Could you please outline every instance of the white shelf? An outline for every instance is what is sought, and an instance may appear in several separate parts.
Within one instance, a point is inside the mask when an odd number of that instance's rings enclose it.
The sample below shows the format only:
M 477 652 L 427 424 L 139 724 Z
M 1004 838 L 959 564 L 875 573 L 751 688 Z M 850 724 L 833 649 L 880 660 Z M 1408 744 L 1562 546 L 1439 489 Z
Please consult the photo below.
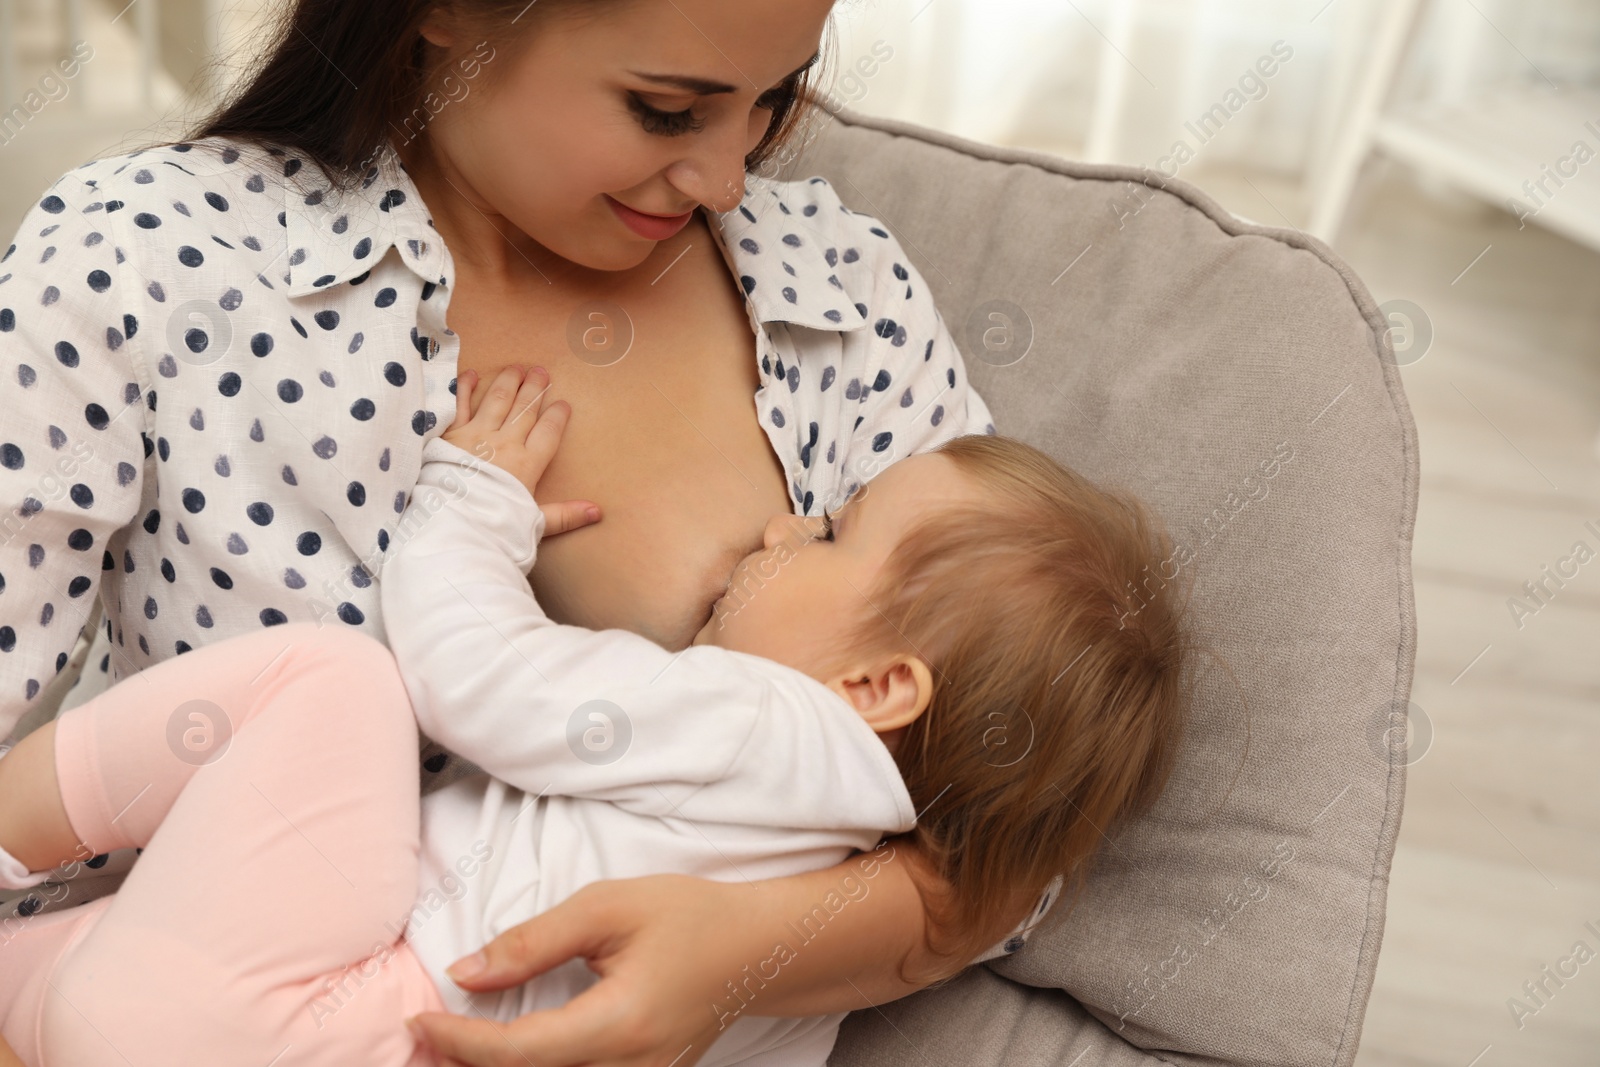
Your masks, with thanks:
M 1508 212 L 1513 196 L 1525 205 L 1528 223 L 1541 225 L 1592 247 L 1600 248 L 1600 91 L 1589 89 L 1553 90 L 1523 87 L 1506 87 L 1464 103 L 1428 105 L 1396 110 L 1377 119 L 1373 140 L 1389 154 L 1419 168 L 1442 175 Z M 1573 146 L 1582 140 L 1595 155 L 1571 177 L 1559 176 L 1564 185 L 1558 188 L 1542 168 L 1572 154 Z M 1522 184 L 1543 181 L 1551 196 L 1529 197 Z

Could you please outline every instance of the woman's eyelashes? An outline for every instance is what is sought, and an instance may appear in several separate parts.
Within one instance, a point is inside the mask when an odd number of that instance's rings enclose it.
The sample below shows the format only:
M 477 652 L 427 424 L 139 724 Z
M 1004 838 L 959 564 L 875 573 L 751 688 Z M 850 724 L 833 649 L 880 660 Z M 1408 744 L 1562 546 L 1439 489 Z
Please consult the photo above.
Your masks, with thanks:
M 679 111 L 665 111 L 651 106 L 636 93 L 629 93 L 629 104 L 647 133 L 664 136 L 677 136 L 702 130 L 706 119 L 694 116 L 692 107 Z
M 678 111 L 663 110 L 649 104 L 637 93 L 628 93 L 630 107 L 647 133 L 662 136 L 678 136 L 698 132 L 704 128 L 707 119 L 695 115 L 692 106 Z M 784 86 L 764 93 L 756 102 L 756 108 L 775 112 L 783 102 Z

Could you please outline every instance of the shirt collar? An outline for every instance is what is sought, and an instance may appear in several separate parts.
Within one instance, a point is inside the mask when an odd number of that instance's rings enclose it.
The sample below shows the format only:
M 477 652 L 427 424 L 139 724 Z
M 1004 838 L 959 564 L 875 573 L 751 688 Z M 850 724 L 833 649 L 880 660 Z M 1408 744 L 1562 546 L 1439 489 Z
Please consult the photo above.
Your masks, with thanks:
M 289 243 L 289 271 L 286 277 L 289 296 L 299 296 L 342 283 L 370 271 L 394 247 L 399 249 L 401 261 L 425 282 L 448 287 L 454 274 L 452 259 L 409 175 L 392 146 L 386 143 L 355 188 L 340 197 L 327 188 L 305 192 L 286 185 L 285 220 Z
M 828 210 L 825 202 L 817 204 L 805 192 L 824 180 L 815 178 L 804 184 L 749 180 L 744 200 L 737 209 L 725 213 L 705 212 L 713 224 L 710 228 L 742 286 L 755 317 L 762 322 L 781 321 L 834 332 L 855 330 L 867 324 L 866 302 L 850 291 L 835 270 L 840 256 L 825 225 L 818 225 L 818 213 Z
M 866 302 L 850 291 L 834 269 L 840 254 L 816 216 L 827 209 L 804 193 L 823 179 L 801 184 L 751 179 L 740 207 L 725 213 L 705 211 L 710 230 L 741 286 L 754 317 L 761 322 L 781 321 L 833 332 L 857 330 L 867 323 Z M 387 142 L 356 188 L 339 197 L 326 188 L 307 192 L 286 185 L 285 220 L 289 243 L 288 295 L 301 296 L 351 280 L 370 270 L 395 246 L 404 264 L 426 282 L 448 287 L 454 275 L 452 259 L 399 155 Z

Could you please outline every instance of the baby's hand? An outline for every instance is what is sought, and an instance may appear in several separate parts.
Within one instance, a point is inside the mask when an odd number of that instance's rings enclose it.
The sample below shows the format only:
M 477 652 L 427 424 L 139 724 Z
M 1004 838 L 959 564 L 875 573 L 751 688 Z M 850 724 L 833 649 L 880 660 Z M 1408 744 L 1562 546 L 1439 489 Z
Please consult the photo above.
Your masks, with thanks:
M 442 436 L 447 442 L 499 467 L 516 477 L 538 501 L 537 486 L 556 452 L 572 409 L 566 401 L 546 402 L 549 373 L 539 366 L 525 373 L 521 365 L 509 365 L 500 371 L 475 409 L 471 399 L 479 382 L 475 371 L 463 371 L 457 379 L 457 416 Z M 580 500 L 540 506 L 546 521 L 546 538 L 598 521 L 601 511 L 593 502 Z

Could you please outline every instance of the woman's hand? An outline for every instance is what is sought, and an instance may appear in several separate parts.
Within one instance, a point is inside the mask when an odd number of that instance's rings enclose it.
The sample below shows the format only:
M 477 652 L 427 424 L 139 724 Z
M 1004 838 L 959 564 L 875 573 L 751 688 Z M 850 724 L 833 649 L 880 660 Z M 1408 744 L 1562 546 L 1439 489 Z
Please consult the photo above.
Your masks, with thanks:
M 531 1014 L 504 1025 L 442 1012 L 416 1015 L 419 1035 L 455 1064 L 473 1067 L 571 1067 L 691 1067 L 727 1025 L 741 1015 L 803 1017 L 860 1009 L 894 1000 L 962 969 L 966 962 L 931 955 L 925 941 L 925 913 L 917 885 L 938 886 L 938 878 L 916 850 L 893 840 L 831 868 L 757 882 L 717 882 L 675 874 L 591 883 L 557 906 L 506 932 L 484 947 L 485 967 L 469 979 L 463 972 L 456 983 L 470 992 L 490 992 L 520 984 L 572 958 L 582 956 L 601 981 L 560 1008 Z M 1025 914 L 1032 901 L 992 917 L 992 938 L 998 942 Z
M 560 1008 L 533 1013 L 507 1024 L 443 1013 L 424 1013 L 414 1017 L 421 1034 L 447 1061 L 480 1067 L 532 1063 L 550 1067 L 578 1064 L 600 1067 L 689 1067 L 703 1056 L 729 1019 L 717 1012 L 728 996 L 724 984 L 771 953 L 770 939 L 751 922 L 758 919 L 746 903 L 751 889 L 680 875 L 662 875 L 589 884 L 557 906 L 502 934 L 483 948 L 484 968 L 468 977 L 461 960 L 451 970 L 460 987 L 476 993 L 516 986 L 574 957 L 583 957 L 602 980 Z
M 572 410 L 566 401 L 547 402 L 549 374 L 542 366 L 526 372 L 522 365 L 508 365 L 497 374 L 480 400 L 473 400 L 479 384 L 476 372 L 464 371 L 457 378 L 457 412 L 454 420 L 442 435 L 446 441 L 504 469 L 518 479 L 537 500 L 537 486 L 558 448 Z M 601 512 L 594 502 L 578 500 L 540 506 L 546 521 L 546 538 L 598 521 Z

